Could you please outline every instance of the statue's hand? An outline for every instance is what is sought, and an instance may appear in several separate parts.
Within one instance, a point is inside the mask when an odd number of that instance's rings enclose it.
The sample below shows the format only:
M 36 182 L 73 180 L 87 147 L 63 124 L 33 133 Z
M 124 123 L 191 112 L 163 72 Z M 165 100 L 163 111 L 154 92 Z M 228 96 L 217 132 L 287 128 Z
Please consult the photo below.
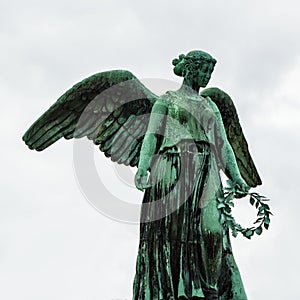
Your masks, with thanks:
M 138 189 L 142 191 L 151 185 L 148 184 L 148 180 L 149 172 L 146 170 L 142 170 L 144 169 L 139 168 L 135 176 L 135 184 L 137 188 Z
M 236 198 L 241 198 L 247 195 L 250 189 L 250 188 L 244 180 L 244 179 L 241 177 L 234 181 L 235 195 Z

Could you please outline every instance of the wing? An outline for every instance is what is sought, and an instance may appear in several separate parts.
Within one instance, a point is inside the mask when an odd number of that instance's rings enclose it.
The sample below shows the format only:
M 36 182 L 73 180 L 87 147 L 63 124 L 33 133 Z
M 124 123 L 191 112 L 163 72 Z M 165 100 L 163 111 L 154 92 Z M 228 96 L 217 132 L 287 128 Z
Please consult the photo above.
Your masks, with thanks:
M 123 70 L 115 70 L 96 74 L 83 80 L 75 85 L 59 98 L 27 131 L 24 135 L 23 139 L 30 149 L 41 151 L 45 149 L 58 140 L 63 137 L 67 139 L 86 137 L 91 140 L 109 157 L 114 161 L 127 165 L 136 166 L 139 160 L 139 155 L 143 138 L 146 132 L 152 107 L 157 97 L 144 86 L 131 72 Z
M 208 97 L 216 104 L 221 114 L 228 140 L 232 147 L 234 152 L 240 172 L 242 176 L 249 186 L 254 187 L 258 185 L 262 184 L 261 180 L 254 163 L 252 159 L 249 151 L 247 142 L 243 133 L 239 120 L 236 109 L 232 100 L 228 94 L 221 90 L 217 88 L 209 88 L 201 91 L 201 96 Z

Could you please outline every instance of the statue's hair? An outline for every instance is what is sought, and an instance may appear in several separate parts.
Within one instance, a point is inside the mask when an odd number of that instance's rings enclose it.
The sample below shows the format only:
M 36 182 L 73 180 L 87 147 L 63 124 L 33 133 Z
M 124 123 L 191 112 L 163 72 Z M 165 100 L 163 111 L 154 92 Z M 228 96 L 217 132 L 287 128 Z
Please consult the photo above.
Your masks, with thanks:
M 217 61 L 212 56 L 205 52 L 197 50 L 195 50 L 190 52 L 186 55 L 182 54 L 177 58 L 173 59 L 172 63 L 174 66 L 173 70 L 176 75 L 183 77 L 189 76 L 193 76 L 193 75 L 197 69 L 198 69 L 202 62 L 206 61 L 207 62 L 211 62 L 215 65 Z
M 185 56 L 186 55 L 182 54 L 178 56 L 180 57 L 178 58 L 173 59 L 172 63 L 174 66 L 173 70 L 175 74 L 179 76 L 183 76 L 183 63 Z

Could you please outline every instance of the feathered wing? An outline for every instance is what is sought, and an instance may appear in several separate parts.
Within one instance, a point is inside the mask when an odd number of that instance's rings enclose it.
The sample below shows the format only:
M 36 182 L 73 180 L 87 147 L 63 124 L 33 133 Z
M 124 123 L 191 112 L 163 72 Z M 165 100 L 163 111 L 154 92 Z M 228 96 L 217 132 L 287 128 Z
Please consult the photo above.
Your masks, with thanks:
M 23 139 L 30 149 L 41 151 L 45 149 L 62 137 L 68 139 L 86 137 L 91 140 L 109 157 L 114 161 L 135 167 L 138 163 L 141 145 L 146 132 L 152 107 L 157 98 L 157 96 L 147 89 L 131 72 L 124 70 L 114 70 L 96 74 L 83 80 L 75 85 L 59 98 L 27 131 L 24 135 Z
M 207 88 L 201 92 L 201 96 L 208 97 L 216 104 L 222 116 L 222 118 L 226 132 L 228 141 L 229 141 L 233 149 L 241 175 L 248 185 L 252 187 L 262 184 L 261 180 L 251 156 L 249 151 L 247 142 L 243 133 L 239 120 L 236 109 L 232 100 L 228 94 L 221 90 L 217 88 Z

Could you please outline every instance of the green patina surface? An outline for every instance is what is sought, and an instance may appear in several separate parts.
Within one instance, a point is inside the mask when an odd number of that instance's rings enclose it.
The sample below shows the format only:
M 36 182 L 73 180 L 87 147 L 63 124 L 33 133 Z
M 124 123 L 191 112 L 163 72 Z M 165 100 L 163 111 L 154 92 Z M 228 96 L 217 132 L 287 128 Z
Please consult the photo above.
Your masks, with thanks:
M 218 200 L 224 196 L 219 170 L 222 170 L 232 182 L 236 193 L 246 194 L 250 188 L 262 184 L 249 151 L 233 102 L 227 94 L 218 88 L 208 88 L 199 93 L 200 89 L 208 84 L 216 62 L 213 57 L 203 51 L 192 51 L 173 60 L 175 74 L 184 78 L 181 89 L 158 96 L 149 91 L 130 71 L 116 70 L 96 74 L 78 83 L 58 99 L 26 132 L 23 139 L 30 149 L 41 151 L 63 137 L 67 139 L 86 137 L 93 141 L 105 155 L 117 163 L 139 167 L 134 180 L 138 189 L 145 191 L 142 205 L 140 229 L 140 239 L 133 290 L 133 300 L 226 299 L 242 300 L 247 299 L 239 271 L 232 253 L 228 229 L 222 226 Z

